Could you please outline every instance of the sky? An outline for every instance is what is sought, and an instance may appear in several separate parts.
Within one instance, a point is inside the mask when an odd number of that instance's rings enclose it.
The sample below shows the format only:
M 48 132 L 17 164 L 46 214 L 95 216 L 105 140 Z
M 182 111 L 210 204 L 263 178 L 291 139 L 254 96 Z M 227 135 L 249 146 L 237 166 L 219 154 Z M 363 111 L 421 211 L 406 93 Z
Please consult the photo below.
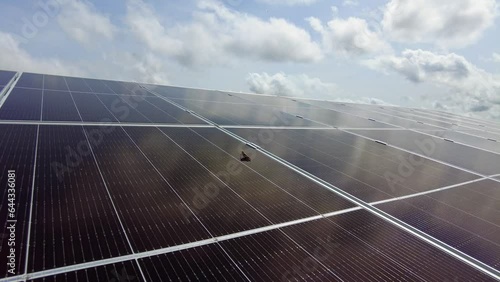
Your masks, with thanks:
M 396 105 L 441 110 L 478 118 L 500 120 L 500 31 L 498 27 L 499 4 L 493 0 L 370 0 L 186 0 L 156 1 L 134 0 L 112 1 L 62 0 L 5 0 L 0 2 L 0 69 L 142 82 L 198 88 L 249 92 L 350 102 Z

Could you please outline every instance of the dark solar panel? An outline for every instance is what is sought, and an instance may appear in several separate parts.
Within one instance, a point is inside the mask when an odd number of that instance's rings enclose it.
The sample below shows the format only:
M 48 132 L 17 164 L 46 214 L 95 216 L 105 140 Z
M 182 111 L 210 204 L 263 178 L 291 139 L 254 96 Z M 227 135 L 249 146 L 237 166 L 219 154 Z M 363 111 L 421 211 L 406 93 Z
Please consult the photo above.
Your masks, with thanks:
M 103 81 L 92 79 L 84 79 L 84 80 L 89 88 L 91 88 L 92 92 L 99 93 L 103 93 L 114 94 L 113 90 L 111 89 L 106 85 L 105 85 Z
M 157 168 L 172 184 L 184 197 L 185 202 L 192 205 L 192 209 L 196 211 L 201 219 L 205 219 L 223 217 L 235 219 L 228 222 L 242 222 L 237 225 L 240 225 L 246 221 L 251 222 L 255 218 L 265 225 L 293 220 L 318 214 L 314 211 L 257 173 L 239 164 L 238 160 L 226 155 L 224 160 L 217 162 L 211 161 L 211 157 L 215 157 L 224 153 L 209 144 L 196 148 L 184 147 L 183 140 L 191 136 L 189 129 L 165 128 L 160 129 L 175 141 L 181 142 L 181 147 L 188 152 L 195 152 L 202 157 L 198 159 L 199 163 L 194 160 L 158 129 L 129 127 L 125 129 Z M 211 202 L 228 204 L 224 198 L 219 198 L 219 192 L 225 197 L 227 196 L 238 200 L 234 202 L 242 208 L 242 215 L 236 214 L 224 216 L 220 211 L 228 211 L 235 210 L 222 207 L 211 206 Z M 177 182 L 176 171 L 179 167 L 188 167 L 192 174 L 184 172 L 184 176 L 191 184 L 187 188 L 184 183 Z M 215 223 L 205 225 L 212 234 L 221 235 L 225 234 L 223 226 L 216 228 L 211 228 Z M 231 173 L 227 171 L 227 165 L 235 165 L 234 169 L 241 170 L 236 177 L 231 177 Z M 195 189 L 199 188 L 205 194 L 200 197 Z M 204 180 L 195 181 L 200 176 L 207 175 Z M 181 162 L 181 156 L 186 158 L 186 162 Z M 173 156 L 176 162 L 169 161 Z M 212 177 L 218 176 L 220 181 Z M 247 215 L 243 214 L 247 208 Z M 262 222 L 261 218 L 268 219 Z M 183 136 L 185 131 L 188 136 Z
M 16 84 L 16 87 L 20 87 L 35 88 L 42 89 L 43 87 L 43 75 L 41 74 L 23 73 L 19 79 Z
M 222 169 L 220 164 L 231 164 L 231 156 L 233 159 L 239 155 L 240 151 L 245 150 L 252 158 L 252 162 L 245 164 L 251 169 L 258 173 L 273 183 L 277 185 L 315 210 L 320 213 L 327 213 L 354 207 L 355 205 L 348 201 L 338 196 L 317 184 L 292 171 L 285 166 L 276 164 L 275 161 L 262 154 L 257 152 L 218 130 L 207 128 L 195 128 L 191 130 L 170 129 L 166 132 L 179 144 L 188 151 L 193 152 L 205 151 L 212 152 L 211 154 L 196 154 L 196 158 L 204 163 L 209 169 L 216 170 Z M 210 145 L 205 141 L 209 141 L 213 146 Z M 223 154 L 220 150 L 224 150 Z
M 131 122 L 148 123 L 151 121 L 143 114 L 137 111 L 137 106 L 141 103 L 145 103 L 145 101 L 139 102 L 134 102 L 134 104 L 127 103 L 127 100 L 123 99 L 123 96 L 113 95 L 98 94 L 97 97 L 117 120 L 121 122 Z
M 50 90 L 54 90 L 67 91 L 69 90 L 65 80 L 63 76 L 44 75 L 44 89 Z
M 353 130 L 355 133 L 372 138 L 383 141 L 410 151 L 429 156 L 435 159 L 479 173 L 487 175 L 499 174 L 500 169 L 497 165 L 500 161 L 500 155 L 494 154 L 462 145 L 442 140 L 442 139 L 421 134 L 409 131 L 377 131 Z
M 85 80 L 81 78 L 65 77 L 67 83 L 70 91 L 83 92 L 92 92 L 92 90 L 85 81 Z
M 372 111 L 368 111 L 364 109 L 355 107 L 351 105 L 328 102 L 318 101 L 305 100 L 301 102 L 312 104 L 319 107 L 326 108 L 355 115 L 360 117 L 369 118 L 373 119 L 377 121 L 405 128 L 428 129 L 433 130 L 438 128 L 434 126 L 423 124 L 413 120 L 408 120 L 400 118 L 387 115 L 380 114 Z
M 303 119 L 282 111 L 281 109 L 270 106 L 264 106 L 255 104 L 217 103 L 207 101 L 187 100 L 174 100 L 174 102 L 205 117 L 218 124 L 223 125 L 249 125 L 272 126 L 323 126 L 320 124 Z
M 44 121 L 81 121 L 81 119 L 70 92 L 57 91 L 45 90 L 43 94 L 43 112 L 42 116 Z
M 265 139 L 260 139 L 256 143 L 271 152 L 299 167 L 321 178 L 363 200 L 370 202 L 406 195 L 442 187 L 478 178 L 471 174 L 382 145 L 338 130 L 308 130 L 304 129 L 296 130 L 284 129 L 286 130 L 272 130 Z M 255 129 L 229 129 L 233 132 L 246 138 L 250 136 L 258 136 L 259 131 Z
M 176 182 L 187 185 L 186 178 L 166 178 L 170 182 L 165 181 L 155 168 L 121 128 L 113 127 L 104 129 L 100 127 L 86 127 L 87 135 L 92 136 L 102 136 L 102 142 L 94 142 L 93 149 L 108 188 L 129 236 L 132 245 L 135 251 L 146 251 L 205 239 L 210 237 L 205 228 L 197 221 L 190 217 L 188 209 L 184 207 L 182 200 L 176 195 L 181 188 L 176 186 Z M 166 175 L 163 177 L 173 177 L 176 175 Z M 193 191 L 189 188 L 188 192 L 192 195 Z
M 91 153 L 82 126 L 40 126 L 36 177 L 33 204 L 30 245 L 28 271 L 33 272 L 128 254 L 132 252 L 126 240 L 98 169 Z
M 30 209 L 31 193 L 33 177 L 33 169 L 35 158 L 35 154 L 37 126 L 23 125 L 0 125 L 0 187 L 2 187 L 0 207 L 0 222 L 3 222 L 1 228 L 0 248 L 2 256 L 0 256 L 0 278 L 13 275 L 6 270 L 13 269 L 14 274 L 20 274 L 24 272 L 28 223 Z M 15 260 L 14 267 L 7 267 L 7 262 L 11 261 L 6 257 L 11 255 L 10 248 L 14 247 Z M 18 245 L 12 246 L 9 240 L 12 233 L 15 234 L 15 243 Z M 14 187 L 15 191 L 9 190 L 8 183 L 14 183 Z M 8 201 L 13 198 L 8 194 L 15 195 L 15 201 Z M 10 171 L 14 171 L 14 175 L 9 175 Z M 14 208 L 14 212 L 9 211 L 10 208 Z
M 41 282 L 65 282 L 84 281 L 107 282 L 138 281 L 143 281 L 138 265 L 135 261 L 127 261 L 118 263 L 84 269 L 82 270 L 66 272 L 52 276 L 35 279 L 28 281 Z
M 85 93 L 71 92 L 72 96 L 75 102 L 83 121 L 90 122 L 117 122 L 117 119 L 113 115 L 113 114 L 101 101 L 95 94 L 91 93 Z
M 356 281 L 362 280 L 387 281 L 397 277 L 407 281 L 425 280 L 442 281 L 456 277 L 467 280 L 476 280 L 489 279 L 485 275 L 478 271 L 469 268 L 463 263 L 399 229 L 363 210 L 359 210 L 329 218 L 283 228 L 282 231 L 307 251 L 312 254 L 342 279 Z M 303 271 L 307 271 L 307 266 L 299 263 L 298 267 Z M 293 265 L 287 271 L 293 278 Z
M 213 244 L 189 249 L 163 255 L 145 258 L 140 260 L 141 267 L 143 270 L 147 281 L 227 281 L 245 281 L 246 279 L 244 275 L 222 249 L 218 244 Z
M 17 72 L 8 71 L 4 71 L 0 70 L 0 86 L 7 85 L 14 76 L 16 73 Z
M 13 120 L 40 120 L 41 115 L 40 115 L 42 99 L 42 90 L 36 89 L 14 88 L 0 109 L 0 119 Z
M 492 181 L 483 181 L 425 195 L 378 205 L 378 207 L 392 215 L 431 235 L 445 243 L 493 267 L 500 262 L 498 255 L 500 251 L 500 224 L 498 207 L 500 202 L 500 183 Z M 482 187 L 494 186 L 496 190 L 495 196 L 483 194 Z

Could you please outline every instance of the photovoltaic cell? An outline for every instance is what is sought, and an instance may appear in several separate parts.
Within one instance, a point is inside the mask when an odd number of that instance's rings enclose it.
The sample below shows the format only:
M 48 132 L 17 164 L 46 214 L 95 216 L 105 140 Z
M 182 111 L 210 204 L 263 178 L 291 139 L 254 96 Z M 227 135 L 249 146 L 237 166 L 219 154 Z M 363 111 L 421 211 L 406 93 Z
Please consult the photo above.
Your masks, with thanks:
M 175 102 L 188 109 L 193 111 L 214 122 L 221 125 L 251 125 L 274 126 L 323 126 L 319 124 L 299 118 L 293 115 L 289 114 L 271 106 L 267 106 L 247 104 L 225 103 L 215 103 L 207 101 L 183 100 L 175 100 Z
M 127 103 L 127 101 L 123 99 L 123 96 L 113 95 L 108 95 L 98 94 L 97 97 L 113 115 L 118 121 L 123 122 L 130 122 L 149 123 L 150 121 L 144 115 L 137 111 L 137 107 L 139 102 L 132 102 L 136 104 L 132 104 Z M 142 104 L 147 102 L 143 101 Z
M 239 267 L 251 281 L 290 281 L 289 273 L 295 271 L 302 273 L 300 280 L 311 281 L 341 281 L 333 272 L 315 261 L 313 257 L 301 248 L 293 241 L 279 230 L 274 230 L 266 232 L 250 235 L 243 237 L 220 242 L 221 247 L 225 249 L 234 260 Z M 308 271 L 304 271 L 300 268 L 305 264 Z
M 140 260 L 140 264 L 145 274 L 147 281 L 160 281 L 164 280 L 173 281 L 245 281 L 246 279 L 244 275 L 236 266 L 218 244 L 212 244 L 167 254 L 145 258 Z
M 254 142 L 270 152 L 311 173 L 363 200 L 370 202 L 411 194 L 442 187 L 478 178 L 469 173 L 409 154 L 339 130 L 311 130 L 303 129 L 297 130 L 285 129 L 283 130 L 273 130 L 263 135 L 266 139 L 261 139 Z M 259 131 L 250 129 L 229 129 L 233 132 L 245 138 L 259 135 Z
M 407 281 L 444 281 L 458 277 L 465 280 L 493 280 L 479 271 L 471 268 L 464 263 L 394 226 L 364 210 L 359 210 L 336 216 L 282 228 L 282 231 L 309 253 L 313 255 L 344 281 L 388 281 L 396 279 Z M 295 265 L 291 263 L 285 273 L 289 279 L 298 278 L 298 271 L 294 273 L 295 268 L 301 270 L 303 274 L 308 275 L 307 271 L 313 263 L 302 262 L 301 264 Z
M 252 161 L 246 164 L 249 168 L 280 187 L 285 191 L 320 213 L 326 213 L 354 207 L 355 205 L 332 192 L 285 167 L 277 163 L 266 156 L 251 149 L 244 144 L 216 129 L 206 128 L 194 128 L 191 130 L 182 130 L 181 132 L 170 130 L 166 131 L 177 143 L 190 152 L 212 152 L 209 154 L 195 154 L 196 158 L 200 161 L 204 163 L 207 168 L 217 171 L 223 169 L 219 164 L 226 164 L 230 163 L 232 157 L 238 159 L 241 151 L 245 151 L 247 155 L 251 156 Z M 214 145 L 207 144 L 209 142 Z
M 121 229 L 119 222 L 94 159 L 89 149 L 88 143 L 81 126 L 40 126 L 40 130 L 32 218 L 28 271 L 33 272 L 102 259 L 123 255 L 131 253 L 124 234 Z M 89 135 L 93 138 L 97 134 Z
M 17 72 L 8 71 L 4 71 L 0 70 L 0 86 L 2 86 L 7 85 L 14 76 L 16 73 Z
M 442 161 L 479 173 L 487 175 L 494 175 L 499 173 L 499 169 L 497 165 L 500 161 L 500 155 L 494 154 L 458 144 L 445 141 L 442 139 L 421 134 L 409 131 L 377 131 L 353 130 L 353 132 L 372 138 L 383 141 L 410 151 L 429 156 L 435 159 Z
M 63 282 L 86 281 L 104 282 L 143 281 L 140 271 L 135 261 L 128 261 L 124 262 L 85 269 L 76 271 L 63 273 L 53 276 L 29 280 L 27 281 L 42 282 Z
M 71 92 L 72 96 L 75 102 L 83 121 L 90 122 L 117 122 L 116 118 L 112 114 L 99 99 L 95 94 L 91 93 L 85 93 Z
M 210 90 L 194 89 L 178 87 L 171 86 L 167 86 L 147 85 L 147 88 L 153 91 L 161 96 L 173 99 L 191 100 L 208 101 L 214 102 L 241 103 L 247 103 L 249 102 L 238 98 L 236 94 L 220 91 Z
M 15 255 L 16 259 L 15 268 L 15 274 L 22 274 L 24 271 L 27 235 L 28 223 L 30 208 L 31 192 L 33 177 L 33 169 L 35 158 L 36 137 L 37 127 L 28 125 L 0 125 L 0 187 L 2 187 L 0 207 L 0 219 L 2 231 L 2 235 L 0 239 L 0 252 L 3 256 L 0 256 L 0 278 L 14 275 L 7 273 L 7 256 L 10 252 L 9 239 L 10 235 L 7 228 L 13 223 L 6 220 L 18 220 L 15 224 Z M 8 170 L 15 170 L 15 218 L 10 217 L 8 211 L 9 205 L 8 188 Z
M 71 94 L 69 92 L 57 91 L 45 90 L 43 94 L 43 114 L 42 116 L 44 121 L 82 121 L 79 115 Z
M 90 88 L 92 89 L 92 92 L 99 93 L 105 93 L 114 94 L 113 90 L 106 86 L 102 81 L 93 79 L 84 79 L 84 80 L 89 87 Z
M 92 90 L 87 84 L 84 79 L 81 78 L 65 77 L 65 79 L 68 85 L 70 91 L 83 92 L 92 92 Z
M 177 196 L 172 188 L 161 176 L 121 128 L 113 127 L 105 129 L 101 127 L 86 127 L 87 134 L 102 142 L 93 142 L 92 147 L 109 190 L 129 237 L 134 250 L 140 252 L 202 240 L 210 237 L 204 227 L 191 217 L 188 210 Z M 183 182 L 183 178 L 178 178 L 179 183 Z M 180 171 L 187 169 L 178 167 Z M 172 177 L 177 175 L 164 175 Z M 163 149 L 170 151 L 168 147 Z
M 500 183 L 489 181 L 484 181 L 425 195 L 383 204 L 376 206 L 381 209 L 422 231 L 480 261 L 494 267 L 500 262 L 498 255 L 500 251 L 500 223 L 498 219 L 500 199 Z M 497 190 L 494 198 L 482 193 L 483 187 L 494 186 Z
M 144 99 L 155 107 L 159 109 L 165 113 L 171 116 L 175 119 L 177 123 L 190 124 L 206 124 L 205 122 L 196 117 L 190 113 L 186 112 L 162 99 L 157 97 L 145 97 Z
M 422 132 L 433 135 L 438 137 L 450 139 L 454 141 L 469 145 L 494 152 L 495 152 L 500 154 L 500 144 L 491 140 L 455 131 L 422 131 Z
M 16 84 L 16 87 L 20 87 L 35 88 L 42 89 L 43 87 L 43 76 L 42 74 L 24 73 L 23 73 L 19 79 Z
M 146 118 L 147 122 L 158 123 L 181 123 L 177 119 L 170 115 L 170 114 L 154 104 L 149 102 L 145 97 L 137 96 L 122 96 L 121 99 L 140 113 Z M 165 101 L 159 101 L 165 103 Z
M 398 117 L 393 117 L 386 115 L 379 114 L 372 111 L 368 111 L 365 109 L 358 108 L 350 104 L 344 104 L 329 102 L 306 100 L 302 102 L 304 102 L 320 107 L 348 113 L 354 115 L 366 118 L 370 118 L 374 119 L 379 122 L 383 122 L 389 124 L 405 128 L 426 129 L 439 129 L 437 127 L 418 123 L 415 121 L 406 120 Z M 376 106 L 372 106 L 372 108 L 377 109 Z
M 225 230 L 232 228 L 233 232 L 245 231 L 245 224 L 250 224 L 263 226 L 302 218 L 318 214 L 314 211 L 300 202 L 260 175 L 243 166 L 238 159 L 234 159 L 226 155 L 224 159 L 216 163 L 211 159 L 224 153 L 209 145 L 196 148 L 185 147 L 182 140 L 191 136 L 189 129 L 183 128 L 160 128 L 185 150 L 194 156 L 199 156 L 198 163 L 160 131 L 153 128 L 145 128 L 129 127 L 125 129 L 157 168 L 178 192 L 184 200 L 197 214 L 213 235 L 223 235 L 228 234 Z M 180 167 L 189 168 L 190 171 L 176 172 Z M 225 199 L 234 198 L 234 205 Z M 172 162 L 169 158 L 175 158 L 176 162 Z M 177 179 L 186 179 L 182 183 Z M 220 181 L 214 178 L 215 175 L 219 177 Z M 216 221 L 209 221 L 212 217 Z M 190 184 L 186 185 L 187 180 Z
M 42 90 L 34 89 L 18 88 L 14 88 L 0 109 L 0 119 L 9 120 L 40 120 L 40 116 L 42 97 Z
M 67 91 L 69 90 L 64 78 L 65 77 L 60 76 L 46 75 L 44 75 L 44 89 L 52 90 L 56 90 Z

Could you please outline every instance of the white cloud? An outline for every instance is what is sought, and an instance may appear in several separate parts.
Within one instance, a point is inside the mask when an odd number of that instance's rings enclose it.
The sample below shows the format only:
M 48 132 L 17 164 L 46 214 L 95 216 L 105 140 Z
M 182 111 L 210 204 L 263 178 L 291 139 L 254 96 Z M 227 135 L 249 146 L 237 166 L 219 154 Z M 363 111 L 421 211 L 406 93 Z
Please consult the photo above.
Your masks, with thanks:
M 250 73 L 247 79 L 247 83 L 251 92 L 259 94 L 264 94 L 302 98 L 319 99 L 324 99 L 332 101 L 347 103 L 378 104 L 388 104 L 380 99 L 364 97 L 341 97 L 339 93 L 340 92 L 336 84 L 328 82 L 324 82 L 318 78 L 311 77 L 305 74 L 293 75 L 288 75 L 282 72 L 271 75 L 264 73 Z
M 432 102 L 434 107 L 451 111 L 462 114 L 473 115 L 484 118 L 500 118 L 500 75 L 491 73 L 479 68 L 468 61 L 464 57 L 454 53 L 444 54 L 436 54 L 428 51 L 418 50 L 404 50 L 401 56 L 382 56 L 363 62 L 368 66 L 374 69 L 386 72 L 395 72 L 403 76 L 414 83 L 428 82 L 446 88 L 439 97 L 431 97 Z
M 384 41 L 379 33 L 371 30 L 368 26 L 367 22 L 363 19 L 352 17 L 345 19 L 335 18 L 328 22 L 326 27 L 323 25 L 319 19 L 312 17 L 307 19 L 313 29 L 322 35 L 323 46 L 327 52 L 333 51 L 342 55 L 363 55 L 373 53 L 386 52 L 391 50 L 389 44 Z
M 306 5 L 310 5 L 315 3 L 319 1 L 317 0 L 258 0 L 256 1 L 272 5 L 285 5 L 289 6 Z
M 111 22 L 108 17 L 99 13 L 90 2 L 78 0 L 57 0 L 60 4 L 60 10 L 57 16 L 57 21 L 64 32 L 77 41 L 88 46 L 95 44 L 95 42 L 101 39 L 112 39 L 117 29 Z
M 359 4 L 357 0 L 344 0 L 342 4 L 344 6 L 357 6 Z
M 171 57 L 185 65 L 192 66 L 225 63 L 233 59 L 242 58 L 278 62 L 311 62 L 320 60 L 323 56 L 320 46 L 313 42 L 308 32 L 283 19 L 273 18 L 265 20 L 229 9 L 220 3 L 212 1 L 200 1 L 191 22 L 170 27 L 165 27 L 151 7 L 139 0 L 130 0 L 127 4 L 127 14 L 126 21 L 134 35 L 142 41 L 153 52 Z
M 492 58 L 494 62 L 500 63 L 500 54 L 495 52 L 492 54 Z
M 305 74 L 295 75 L 287 75 L 282 72 L 271 75 L 264 73 L 261 74 L 257 73 L 250 73 L 247 79 L 247 84 L 252 92 L 260 94 L 266 94 L 282 96 L 303 97 L 314 98 L 334 96 L 338 86 L 332 83 L 323 82 L 318 78 L 312 78 Z
M 493 25 L 498 10 L 497 5 L 495 0 L 462 0 L 446 1 L 424 0 L 391 0 L 385 7 L 382 25 L 385 32 L 394 40 L 402 42 L 419 43 L 435 43 L 442 47 L 461 47 L 475 43 L 487 28 Z
M 20 42 L 11 34 L 0 31 L 0 54 L 4 54 L 0 58 L 0 69 L 5 69 L 17 71 L 23 71 L 53 74 L 74 75 L 76 76 L 85 74 L 86 73 L 77 66 L 66 63 L 54 58 L 44 58 L 42 59 L 31 56 L 30 54 L 20 47 Z

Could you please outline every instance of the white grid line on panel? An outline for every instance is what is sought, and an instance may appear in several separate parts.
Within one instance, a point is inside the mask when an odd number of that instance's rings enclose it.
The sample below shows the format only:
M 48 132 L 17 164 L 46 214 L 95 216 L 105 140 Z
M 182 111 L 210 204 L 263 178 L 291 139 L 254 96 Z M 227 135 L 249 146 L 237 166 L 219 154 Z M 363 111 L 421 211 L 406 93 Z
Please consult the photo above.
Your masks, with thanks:
M 2 107 L 4 103 L 7 99 L 10 94 L 15 87 L 17 83 L 17 82 L 22 74 L 22 72 L 17 72 L 11 79 L 4 87 L 0 93 L 0 108 Z
M 33 212 L 34 192 L 35 188 L 36 174 L 37 156 L 38 152 L 39 134 L 40 126 L 38 125 L 37 127 L 35 151 L 34 155 L 33 174 L 32 186 L 30 187 L 32 188 L 30 200 L 30 212 L 28 222 L 27 240 L 26 245 L 25 261 L 24 272 L 26 274 L 28 270 L 29 255 L 30 243 L 31 225 Z

